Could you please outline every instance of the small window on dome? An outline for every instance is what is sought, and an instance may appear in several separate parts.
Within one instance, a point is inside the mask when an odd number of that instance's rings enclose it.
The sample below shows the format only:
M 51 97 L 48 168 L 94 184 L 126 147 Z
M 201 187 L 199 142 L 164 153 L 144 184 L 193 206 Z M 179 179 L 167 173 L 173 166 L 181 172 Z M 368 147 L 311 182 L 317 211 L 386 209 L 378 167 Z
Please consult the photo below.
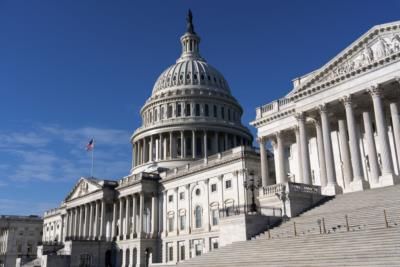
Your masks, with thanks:
M 211 78 L 208 74 L 208 79 L 210 82 Z
M 214 76 L 214 82 L 217 82 L 216 78 Z
M 174 76 L 173 78 L 174 82 L 176 80 L 176 76 Z
M 201 78 L 201 80 L 204 80 L 204 75 L 202 73 Z
M 197 80 L 197 76 L 198 75 L 194 74 L 194 79 Z
M 182 80 L 183 79 L 183 75 L 180 75 L 179 79 Z
M 188 73 L 186 76 L 186 79 L 190 79 L 190 75 Z

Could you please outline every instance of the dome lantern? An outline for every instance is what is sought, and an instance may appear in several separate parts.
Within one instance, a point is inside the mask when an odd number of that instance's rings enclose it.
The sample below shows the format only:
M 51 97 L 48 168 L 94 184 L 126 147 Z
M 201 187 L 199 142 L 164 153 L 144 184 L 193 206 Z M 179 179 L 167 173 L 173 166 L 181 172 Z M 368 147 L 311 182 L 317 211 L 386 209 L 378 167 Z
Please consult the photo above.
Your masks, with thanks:
M 187 22 L 186 32 L 181 38 L 182 49 L 182 53 L 180 57 L 176 62 L 178 63 L 184 61 L 194 59 L 198 60 L 205 61 L 200 55 L 199 50 L 200 37 L 198 36 L 194 30 L 192 11 L 189 8 L 188 14 L 186 18 Z

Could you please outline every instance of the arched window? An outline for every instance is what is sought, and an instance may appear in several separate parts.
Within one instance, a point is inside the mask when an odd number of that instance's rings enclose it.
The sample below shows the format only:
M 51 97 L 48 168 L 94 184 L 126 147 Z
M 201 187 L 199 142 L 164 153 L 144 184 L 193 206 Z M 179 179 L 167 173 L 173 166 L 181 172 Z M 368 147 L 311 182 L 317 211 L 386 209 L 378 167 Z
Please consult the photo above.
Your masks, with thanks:
M 195 211 L 195 227 L 197 228 L 201 228 L 202 226 L 202 211 L 200 206 L 196 206 Z

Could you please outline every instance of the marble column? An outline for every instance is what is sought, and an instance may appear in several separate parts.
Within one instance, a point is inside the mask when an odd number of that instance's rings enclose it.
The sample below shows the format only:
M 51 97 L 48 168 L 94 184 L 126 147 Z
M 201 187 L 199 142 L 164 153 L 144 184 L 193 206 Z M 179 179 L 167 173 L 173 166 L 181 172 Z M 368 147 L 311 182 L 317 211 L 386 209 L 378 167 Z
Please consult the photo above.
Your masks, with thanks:
M 300 137 L 299 128 L 297 125 L 294 129 L 296 139 L 297 155 L 297 161 L 298 171 L 297 176 L 298 174 L 298 179 L 299 183 L 303 183 L 303 178 L 302 180 L 303 175 L 302 162 L 301 143 Z
M 321 119 L 322 132 L 324 144 L 325 159 L 326 163 L 327 185 L 324 193 L 334 195 L 340 192 L 340 190 L 337 184 L 334 159 L 332 145 L 330 124 L 327 112 L 327 108 L 326 105 L 321 105 L 319 108 Z
M 152 162 L 154 160 L 153 155 L 154 157 L 153 152 L 154 141 L 154 137 L 152 134 L 150 137 L 149 152 L 148 151 L 149 157 L 149 161 Z
M 258 139 L 260 150 L 260 155 L 261 173 L 262 183 L 262 187 L 265 187 L 269 185 L 269 173 L 268 166 L 267 151 L 265 146 L 266 144 L 266 139 L 267 138 L 263 137 L 258 138 Z
M 139 237 L 142 237 L 143 235 L 143 223 L 144 207 L 144 193 L 142 192 L 140 192 L 139 197 L 140 195 L 140 200 L 139 207 L 140 205 L 139 212 Z
M 119 222 L 118 227 L 119 231 L 118 232 L 119 238 L 121 241 L 123 234 L 123 197 L 119 198 Z
M 157 210 L 158 204 L 157 206 L 158 201 L 157 196 L 154 194 L 153 193 L 151 200 L 151 233 L 153 238 L 155 238 L 157 237 L 158 229 L 158 208 Z
M 181 146 L 181 158 L 184 159 L 185 157 L 185 142 L 184 131 L 181 131 L 181 138 L 180 142 Z
M 172 159 L 173 157 L 173 132 L 170 132 L 169 135 L 169 158 Z
M 85 204 L 84 206 L 85 210 L 84 219 L 83 236 L 86 240 L 88 237 L 88 231 L 87 228 L 88 230 L 89 219 L 88 221 L 89 217 L 88 204 Z
M 360 191 L 365 190 L 368 186 L 364 179 L 363 175 L 361 159 L 358 136 L 357 135 L 356 122 L 354 117 L 354 113 L 351 100 L 351 96 L 346 96 L 341 99 L 345 108 L 349 137 L 350 150 L 352 166 L 353 174 L 353 180 L 351 183 L 351 191 Z
M 352 176 L 353 178 L 352 172 L 351 159 L 349 147 L 349 144 L 347 136 L 347 130 L 346 121 L 343 119 L 339 119 L 338 121 L 339 137 L 339 143 L 341 155 L 342 165 L 343 174 L 346 192 L 350 187 Z
M 168 198 L 167 200 L 168 191 L 166 190 L 164 191 L 163 192 L 163 213 L 162 211 L 163 217 L 163 234 L 165 237 L 168 235 L 167 220 L 168 222 L 167 205 Z
M 225 145 L 224 150 L 228 150 L 229 147 L 228 142 L 228 134 L 226 133 L 224 133 L 224 147 Z
M 324 187 L 327 185 L 326 166 L 325 154 L 323 136 L 322 130 L 321 123 L 319 120 L 315 120 L 316 133 L 318 154 L 318 159 L 320 174 L 320 178 L 321 186 Z
M 163 160 L 167 160 L 167 137 L 164 137 L 163 140 Z
M 75 239 L 78 237 L 78 207 L 75 207 L 74 210 L 74 222 L 73 231 L 73 235 Z
M 298 123 L 300 137 L 300 141 L 302 157 L 302 164 L 303 162 L 302 169 L 303 173 L 302 174 L 302 180 L 304 184 L 311 184 L 311 172 L 309 155 L 308 140 L 306 127 L 305 118 L 306 120 L 304 113 L 300 113 L 296 116 Z
M 192 132 L 192 157 L 193 159 L 196 158 L 196 133 L 194 129 Z
M 375 117 L 375 121 L 377 130 L 378 138 L 378 142 L 380 150 L 380 154 L 382 163 L 382 182 L 381 180 L 382 185 L 391 185 L 395 183 L 395 180 L 392 162 L 386 123 L 385 114 L 385 110 L 384 110 L 381 96 L 382 92 L 381 88 L 377 86 L 372 86 L 369 91 L 372 97 Z
M 275 169 L 277 184 L 284 183 L 285 183 L 287 179 L 286 174 L 285 166 L 284 149 L 284 142 L 283 137 L 281 132 L 279 132 L 275 134 L 276 139 L 276 143 L 277 157 L 277 161 L 275 165 L 276 171 Z
M 393 130 L 395 147 L 396 148 L 397 162 L 397 166 L 400 174 L 400 117 L 399 115 L 397 103 L 393 102 L 391 103 L 390 104 L 390 109 L 392 121 Z
M 379 183 L 379 174 L 380 170 L 378 162 L 377 153 L 375 143 L 374 130 L 373 132 L 372 121 L 370 116 L 370 112 L 366 111 L 364 112 L 363 113 L 363 119 L 367 149 L 368 162 L 367 166 L 369 166 L 371 178 L 371 182 L 375 184 Z
M 84 211 L 83 209 L 83 205 L 79 207 L 79 230 L 78 235 L 81 240 L 83 236 L 83 215 Z
M 160 132 L 159 136 L 159 140 L 158 153 L 158 160 L 162 160 L 164 159 L 163 156 L 164 140 L 163 136 Z
M 208 153 L 207 140 L 207 131 L 204 131 L 204 138 L 203 142 L 204 148 L 204 158 L 207 158 L 208 157 Z
M 131 226 L 130 223 L 131 219 L 130 221 L 131 215 L 130 198 L 128 195 L 125 199 L 125 213 L 126 211 L 125 219 L 125 224 L 124 239 L 128 239 L 130 237 L 129 235 Z
M 136 207 L 137 201 L 136 194 L 133 194 L 132 197 L 132 229 L 131 233 L 132 237 L 130 238 L 135 238 L 137 235 L 136 229 L 137 225 L 136 218 L 137 212 Z
M 118 209 L 117 202 L 119 200 L 116 200 L 113 204 L 113 211 L 112 228 L 112 239 L 117 236 L 117 230 L 116 232 L 117 224 L 117 207 Z
M 95 203 L 95 216 L 94 233 L 95 239 L 97 239 L 98 241 L 99 235 L 99 216 L 100 212 L 99 210 L 100 208 L 99 201 L 96 200 Z
M 93 237 L 93 204 L 91 201 L 89 204 L 89 226 L 88 233 L 89 239 L 92 239 Z

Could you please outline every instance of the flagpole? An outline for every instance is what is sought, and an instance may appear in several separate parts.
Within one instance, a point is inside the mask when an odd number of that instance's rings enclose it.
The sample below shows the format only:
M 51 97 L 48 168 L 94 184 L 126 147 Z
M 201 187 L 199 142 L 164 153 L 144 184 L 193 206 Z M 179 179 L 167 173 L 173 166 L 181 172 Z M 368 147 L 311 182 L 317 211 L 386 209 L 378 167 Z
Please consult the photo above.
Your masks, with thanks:
M 92 151 L 91 164 L 91 176 L 93 179 L 93 174 L 94 160 L 94 149 L 92 149 L 91 153 Z

